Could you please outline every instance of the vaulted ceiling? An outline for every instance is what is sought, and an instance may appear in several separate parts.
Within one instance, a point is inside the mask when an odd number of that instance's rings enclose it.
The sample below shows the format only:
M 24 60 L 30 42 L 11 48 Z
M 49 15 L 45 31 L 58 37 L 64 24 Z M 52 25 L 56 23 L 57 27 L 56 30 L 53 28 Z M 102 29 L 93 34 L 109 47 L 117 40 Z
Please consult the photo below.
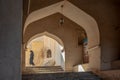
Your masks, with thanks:
M 51 32 L 51 34 L 54 30 L 56 34 L 57 33 L 58 33 L 62 32 L 63 33 L 62 31 L 62 29 L 67 29 L 65 30 L 64 30 L 66 33 L 60 35 L 68 34 L 67 33 L 68 30 L 70 29 L 74 31 L 71 32 L 77 31 L 76 32 L 78 31 L 82 33 L 83 31 L 85 33 L 84 29 L 80 26 L 74 22 L 63 15 L 59 13 L 54 13 L 56 14 L 51 15 L 36 21 L 30 24 L 29 23 L 29 27 L 27 27 L 25 32 L 24 35 L 24 42 L 26 42 L 32 37 L 30 36 L 34 36 L 36 34 L 41 33 L 45 31 Z M 64 22 L 65 20 L 64 24 L 60 25 L 59 20 L 61 17 L 64 18 Z M 86 37 L 87 36 L 81 36 L 81 40 Z
M 116 16 L 118 19 L 118 15 L 120 17 L 119 13 L 120 13 L 119 9 L 120 5 L 118 4 L 120 4 L 120 0 L 67 0 L 70 2 L 87 13 L 96 19 L 98 22 L 98 23 L 102 24 L 101 23 L 105 21 L 102 21 L 102 19 L 107 20 L 103 18 L 107 18 L 105 17 L 109 18 L 107 17 L 111 18 L 109 17 L 113 18 L 113 16 L 115 20 Z M 27 16 L 32 12 L 39 9 L 49 6 L 58 2 L 62 1 L 64 0 L 23 0 L 23 22 L 24 22 Z M 107 9 L 108 8 L 110 9 Z

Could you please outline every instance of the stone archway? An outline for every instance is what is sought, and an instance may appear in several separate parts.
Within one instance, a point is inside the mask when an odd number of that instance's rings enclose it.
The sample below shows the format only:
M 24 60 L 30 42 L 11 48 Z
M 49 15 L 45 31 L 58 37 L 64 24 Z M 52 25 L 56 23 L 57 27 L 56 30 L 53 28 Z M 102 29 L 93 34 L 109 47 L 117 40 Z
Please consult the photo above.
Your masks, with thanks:
M 60 13 L 74 22 L 81 26 L 82 26 L 82 28 L 86 31 L 88 38 L 88 48 L 92 48 L 96 46 L 99 46 L 100 42 L 100 38 L 98 26 L 94 18 L 92 17 L 91 16 L 80 9 L 78 8 L 68 1 L 66 3 L 64 7 L 63 12 L 61 12 L 61 7 L 60 7 L 62 3 L 63 5 L 64 1 L 61 2 L 57 3 L 47 7 L 43 8 L 39 10 L 37 10 L 31 13 L 27 18 L 24 26 L 24 31 L 23 31 L 25 34 L 25 31 L 29 24 L 45 17 L 51 15 L 55 13 L 59 13 L 58 12 Z
M 85 31 L 87 35 L 88 39 L 88 53 L 91 55 L 93 56 L 90 58 L 90 67 L 93 68 L 100 69 L 100 45 L 99 47 L 100 43 L 100 38 L 98 26 L 94 18 L 92 17 L 88 14 L 83 11 L 72 4 L 68 1 L 66 3 L 64 7 L 63 12 L 61 12 L 61 7 L 60 7 L 62 3 L 63 5 L 64 1 L 62 1 L 60 2 L 47 7 L 43 8 L 39 10 L 37 10 L 33 12 L 27 17 L 24 28 L 24 34 L 28 25 L 36 21 L 45 17 L 53 14 L 58 12 L 60 13 L 74 22 L 81 26 Z M 96 63 L 98 63 L 97 65 L 93 65 Z M 95 58 L 97 60 L 94 60 Z M 93 57 L 94 59 L 92 59 Z
M 55 58 L 55 64 L 61 66 L 63 68 L 63 70 L 65 70 L 65 59 L 64 59 L 65 58 L 65 54 L 63 56 L 61 51 L 63 50 L 60 47 L 64 48 L 64 44 L 63 41 L 58 37 L 46 31 L 35 35 L 30 38 L 26 44 L 23 45 L 26 47 L 27 50 L 29 45 L 30 46 L 31 42 L 35 41 L 36 39 L 44 36 L 49 37 L 49 38 L 54 39 L 52 41 L 54 40 L 55 41 L 58 43 L 57 45 L 57 48 L 56 49 L 58 49 L 59 48 L 59 51 L 57 51 L 56 58 Z M 27 59 L 28 59 L 27 61 L 27 64 L 30 64 L 28 63 L 29 58 L 27 56 L 25 56 L 26 55 L 26 52 L 23 53 L 24 59 L 22 60 L 23 62 L 22 62 L 23 63 L 22 65 L 23 65 L 23 68 L 24 68 L 23 70 L 24 72 L 25 68 L 28 68 L 24 66 L 26 65 L 26 62 L 25 61 L 27 60 L 25 59 L 27 57 Z M 65 53 L 65 50 L 64 50 L 64 53 Z M 27 53 L 29 52 L 27 51 Z M 55 52 L 54 50 L 53 52 Z M 52 44 L 55 45 L 55 44 Z M 58 45 L 59 44 L 59 46 Z M 52 54 L 54 54 L 52 53 Z M 56 62 L 56 61 L 58 61 Z M 54 55 L 53 55 L 54 56 Z M 38 62 L 38 61 L 37 61 Z M 28 66 L 28 65 L 27 66 Z
M 65 48 L 64 47 L 64 45 L 62 40 L 58 37 L 52 34 L 47 32 L 45 32 L 37 34 L 30 38 L 27 44 L 26 43 L 27 48 L 27 51 L 25 53 L 26 57 L 24 58 L 28 58 L 24 61 L 26 61 L 25 64 L 26 62 L 26 67 L 31 67 L 29 63 L 29 56 L 30 58 L 29 52 L 28 50 L 32 50 L 34 52 L 35 60 L 34 58 L 35 65 L 32 67 L 49 66 L 61 66 L 64 70 L 65 64 L 65 62 L 64 62 L 61 50 L 62 50 L 61 47 Z M 49 55 L 47 55 L 47 51 L 48 49 L 51 53 L 50 52 L 50 57 L 46 57 Z
M 33 40 L 39 37 L 46 36 L 52 38 L 54 40 L 56 40 L 59 45 L 64 49 L 64 44 L 62 40 L 58 37 L 57 36 L 50 33 L 46 31 L 45 32 L 37 34 L 31 37 L 28 41 L 26 45 L 26 46 Z M 61 60 L 63 61 L 61 65 L 64 70 L 65 70 L 65 49 L 64 51 L 64 55 L 63 52 L 60 53 L 61 57 L 60 55 Z M 62 60 L 62 59 L 63 59 L 64 60 Z

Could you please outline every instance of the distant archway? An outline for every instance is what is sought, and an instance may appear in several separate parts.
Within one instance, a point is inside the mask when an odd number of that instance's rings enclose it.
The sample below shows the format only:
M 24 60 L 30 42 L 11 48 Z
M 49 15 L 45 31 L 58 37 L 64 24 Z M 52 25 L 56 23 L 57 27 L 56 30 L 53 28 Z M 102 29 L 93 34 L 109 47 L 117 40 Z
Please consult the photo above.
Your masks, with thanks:
M 64 71 L 65 67 L 65 50 L 63 55 L 62 49 L 64 48 L 64 45 L 61 39 L 54 35 L 47 32 L 43 32 L 43 33 L 36 34 L 35 36 L 31 37 L 26 45 L 27 49 L 25 53 L 26 57 L 25 58 L 25 62 L 26 60 L 25 65 L 26 67 L 30 67 L 29 60 L 30 55 L 29 54 L 30 50 L 32 50 L 37 58 L 38 59 L 33 60 L 35 61 L 35 65 L 32 67 L 41 66 L 51 66 L 49 65 L 54 66 L 61 66 L 63 69 Z M 40 44 L 38 48 L 38 50 L 35 49 L 37 49 L 37 48 L 38 47 L 34 48 L 33 47 L 32 43 L 38 42 L 37 43 L 37 47 L 38 46 L 38 44 Z M 43 40 L 47 39 L 45 40 L 48 40 L 44 43 L 43 44 Z M 39 54 L 38 51 L 39 49 L 40 50 Z M 39 56 L 42 54 L 44 56 Z M 42 57 L 43 58 L 38 58 L 38 57 Z M 44 46 L 45 44 L 46 46 L 46 47 Z M 32 48 L 31 46 L 32 44 Z M 47 46 L 48 44 L 48 48 Z M 49 55 L 48 53 L 49 51 Z M 54 44 L 51 44 L 52 43 Z M 42 60 L 39 60 L 40 59 Z M 43 62 L 40 62 L 41 61 Z

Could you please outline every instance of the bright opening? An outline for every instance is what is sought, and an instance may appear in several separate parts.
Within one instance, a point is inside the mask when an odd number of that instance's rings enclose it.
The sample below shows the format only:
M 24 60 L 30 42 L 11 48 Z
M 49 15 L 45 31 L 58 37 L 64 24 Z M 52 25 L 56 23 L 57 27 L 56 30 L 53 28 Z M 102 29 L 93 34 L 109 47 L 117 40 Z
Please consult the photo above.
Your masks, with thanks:
M 45 35 L 42 36 L 34 39 L 29 43 L 28 43 L 26 52 L 25 57 L 26 55 L 25 62 L 25 67 L 33 67 L 48 66 L 61 66 L 64 70 L 65 68 L 65 53 L 64 46 L 60 45 L 57 41 L 52 38 L 49 37 Z

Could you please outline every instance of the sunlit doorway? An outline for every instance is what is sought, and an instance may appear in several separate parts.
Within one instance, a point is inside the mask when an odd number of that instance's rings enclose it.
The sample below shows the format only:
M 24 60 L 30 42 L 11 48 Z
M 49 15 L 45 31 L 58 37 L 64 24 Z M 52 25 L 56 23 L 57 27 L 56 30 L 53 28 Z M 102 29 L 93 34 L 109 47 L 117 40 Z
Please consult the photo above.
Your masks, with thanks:
M 27 48 L 25 54 L 25 66 L 26 70 L 30 69 L 29 70 L 33 69 L 32 70 L 34 69 L 34 73 L 35 71 L 37 72 L 43 72 L 43 70 L 41 71 L 40 68 L 43 68 L 41 69 L 45 68 L 44 72 L 49 72 L 49 70 L 50 68 L 50 72 L 54 72 L 54 71 L 57 72 L 57 69 L 56 68 L 59 67 L 59 71 L 61 66 L 61 71 L 64 71 L 65 69 L 65 53 L 64 46 L 60 44 L 54 39 L 45 35 L 42 36 L 38 37 L 32 40 L 27 44 Z M 53 71 L 51 71 L 52 68 L 54 68 Z M 36 70 L 40 69 L 39 70 L 39 71 Z M 54 70 L 56 69 L 56 71 Z

